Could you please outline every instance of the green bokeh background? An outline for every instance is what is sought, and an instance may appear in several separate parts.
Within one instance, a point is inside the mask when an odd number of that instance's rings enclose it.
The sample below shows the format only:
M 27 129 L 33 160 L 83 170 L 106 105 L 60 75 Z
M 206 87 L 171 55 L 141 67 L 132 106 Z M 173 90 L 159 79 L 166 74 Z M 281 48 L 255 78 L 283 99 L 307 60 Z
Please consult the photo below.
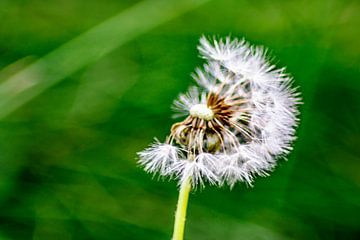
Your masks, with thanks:
M 190 73 L 204 62 L 198 56 L 196 48 L 200 35 L 245 37 L 250 43 L 267 46 L 276 66 L 286 66 L 301 90 L 304 102 L 301 108 L 301 121 L 293 151 L 287 161 L 280 161 L 276 170 L 270 177 L 257 179 L 253 188 L 238 184 L 234 189 L 207 187 L 191 194 L 185 239 L 223 240 L 350 239 L 360 238 L 360 2 L 343 0 L 255 1 L 233 0 L 185 1 L 189 6 L 184 9 L 175 5 L 183 1 L 55 0 L 0 0 L 0 239 L 170 239 L 177 196 L 176 182 L 153 179 L 136 164 L 136 152 L 142 150 L 156 137 L 164 140 L 172 123 L 170 106 L 174 98 L 192 84 Z M 124 21 L 113 21 L 98 34 L 85 35 L 82 42 L 62 50 L 61 46 L 114 16 L 127 15 Z M 47 66 L 51 69 L 38 75 L 30 75 L 28 69 L 35 65 L 40 69 Z M 162 14 L 166 14 L 173 5 L 172 16 L 161 20 Z M 95 47 L 101 54 L 94 56 L 86 54 Z M 133 27 L 154 21 L 147 29 Z M 21 81 L 10 84 L 18 73 L 22 74 Z M 109 45 L 114 46 L 106 53 L 100 52 Z

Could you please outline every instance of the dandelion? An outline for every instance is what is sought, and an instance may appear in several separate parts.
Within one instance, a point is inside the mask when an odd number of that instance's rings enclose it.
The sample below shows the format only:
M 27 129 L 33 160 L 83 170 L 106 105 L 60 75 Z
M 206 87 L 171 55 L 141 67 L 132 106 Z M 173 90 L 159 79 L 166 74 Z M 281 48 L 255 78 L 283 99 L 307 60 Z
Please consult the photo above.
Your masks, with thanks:
M 256 176 L 267 176 L 274 168 L 278 159 L 289 153 L 293 149 L 291 145 L 295 138 L 295 128 L 298 123 L 298 111 L 297 106 L 300 102 L 299 93 L 292 86 L 292 78 L 284 72 L 284 68 L 278 69 L 267 60 L 265 50 L 261 47 L 253 47 L 243 40 L 227 38 L 216 40 L 212 40 L 202 37 L 198 49 L 206 62 L 202 69 L 198 68 L 192 76 L 197 83 L 198 87 L 191 87 L 187 93 L 180 95 L 173 105 L 176 117 L 183 117 L 182 121 L 173 124 L 165 143 L 156 142 L 150 147 L 139 153 L 140 163 L 148 172 L 178 179 L 180 187 L 178 206 L 176 213 L 173 240 L 183 239 L 186 210 L 189 193 L 193 188 L 207 184 L 220 186 L 227 185 L 232 188 L 237 182 L 244 182 L 251 186 Z

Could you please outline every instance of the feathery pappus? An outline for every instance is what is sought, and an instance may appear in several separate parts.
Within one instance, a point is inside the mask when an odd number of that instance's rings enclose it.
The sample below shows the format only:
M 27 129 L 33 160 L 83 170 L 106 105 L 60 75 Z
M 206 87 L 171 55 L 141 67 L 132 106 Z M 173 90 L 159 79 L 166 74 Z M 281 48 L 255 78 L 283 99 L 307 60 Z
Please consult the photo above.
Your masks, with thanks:
M 139 154 L 139 162 L 147 172 L 179 179 L 180 184 L 190 178 L 193 187 L 207 183 L 214 185 L 222 185 L 227 184 L 232 188 L 236 182 L 245 182 L 251 185 L 256 175 L 265 176 L 274 168 L 278 159 L 289 153 L 292 149 L 291 145 L 295 138 L 295 129 L 298 124 L 298 106 L 301 100 L 296 88 L 292 88 L 292 78 L 286 73 L 284 68 L 278 69 L 266 59 L 266 51 L 261 47 L 254 47 L 245 41 L 227 37 L 223 39 L 208 39 L 202 36 L 198 49 L 202 57 L 206 60 L 206 64 L 192 75 L 198 85 L 190 88 L 187 93 L 180 95 L 173 105 L 177 117 L 182 117 L 182 120 L 172 125 L 169 135 L 164 143 L 157 141 Z

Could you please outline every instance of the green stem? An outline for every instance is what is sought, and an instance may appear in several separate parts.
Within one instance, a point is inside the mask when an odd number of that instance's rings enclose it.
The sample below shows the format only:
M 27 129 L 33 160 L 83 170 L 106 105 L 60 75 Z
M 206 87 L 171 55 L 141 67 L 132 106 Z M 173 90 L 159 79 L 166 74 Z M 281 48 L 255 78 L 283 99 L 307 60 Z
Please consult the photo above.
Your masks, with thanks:
M 189 196 L 189 194 L 191 190 L 191 182 L 190 178 L 188 178 L 182 183 L 180 188 L 179 195 L 176 212 L 175 216 L 175 220 L 174 229 L 172 240 L 183 240 L 184 236 L 184 233 L 185 225 L 187 208 Z

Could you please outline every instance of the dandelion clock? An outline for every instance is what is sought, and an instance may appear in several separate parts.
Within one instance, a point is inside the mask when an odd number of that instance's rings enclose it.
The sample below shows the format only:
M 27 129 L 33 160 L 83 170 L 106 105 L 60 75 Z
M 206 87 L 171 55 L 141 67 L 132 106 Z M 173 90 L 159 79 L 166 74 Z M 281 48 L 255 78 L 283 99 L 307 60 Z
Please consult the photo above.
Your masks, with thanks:
M 197 69 L 193 75 L 197 85 L 190 88 L 187 93 L 181 95 L 174 101 L 173 108 L 179 121 L 172 126 L 165 142 L 157 141 L 146 149 L 139 153 L 139 162 L 147 172 L 176 179 L 179 183 L 179 196 L 175 219 L 173 240 L 183 240 L 187 204 L 190 191 L 198 186 L 202 187 L 208 185 L 222 186 L 227 185 L 231 188 L 238 182 L 243 182 L 251 186 L 256 176 L 267 176 L 274 168 L 278 159 L 283 157 L 291 151 L 298 119 L 298 113 L 297 106 L 300 102 L 299 93 L 292 86 L 292 79 L 282 69 L 278 69 L 268 61 L 263 47 L 253 47 L 243 40 L 227 38 L 209 40 L 202 36 L 198 49 L 207 63 L 201 68 Z

